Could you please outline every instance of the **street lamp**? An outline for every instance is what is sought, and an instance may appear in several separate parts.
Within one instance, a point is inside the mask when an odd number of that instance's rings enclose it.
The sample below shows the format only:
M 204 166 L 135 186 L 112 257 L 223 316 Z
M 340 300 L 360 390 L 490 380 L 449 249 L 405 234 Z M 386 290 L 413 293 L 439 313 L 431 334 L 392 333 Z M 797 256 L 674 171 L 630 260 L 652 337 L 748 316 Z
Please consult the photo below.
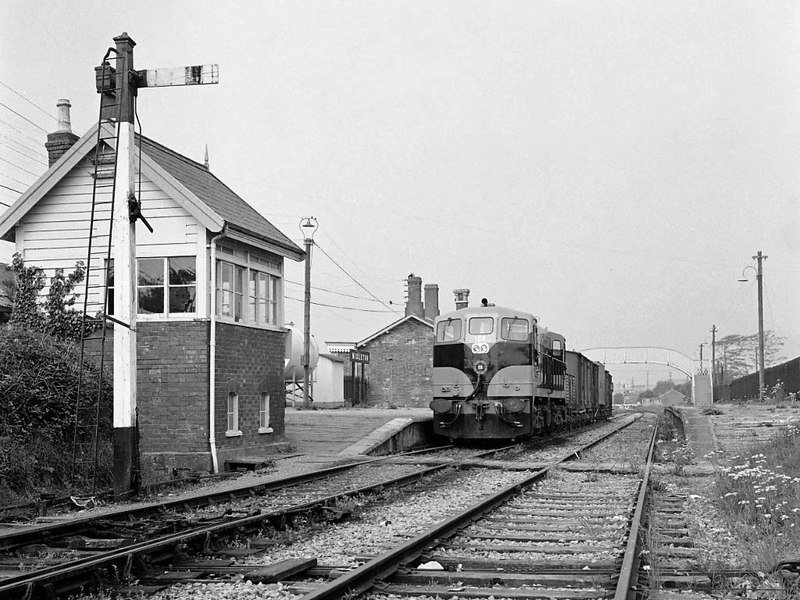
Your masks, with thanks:
M 742 282 L 749 282 L 744 273 L 750 268 L 755 272 L 758 286 L 758 361 L 759 385 L 759 401 L 764 402 L 765 378 L 765 364 L 763 313 L 763 270 L 762 263 L 768 256 L 762 255 L 762 251 L 758 251 L 752 258 L 757 260 L 757 268 L 750 265 L 745 267 L 742 272 L 742 277 L 737 281 Z
M 302 362 L 304 369 L 303 404 L 305 409 L 310 409 L 309 388 L 311 379 L 310 372 L 310 318 L 311 296 L 311 250 L 313 243 L 313 238 L 318 228 L 318 222 L 313 216 L 302 218 L 300 222 L 300 230 L 304 238 L 306 258 L 305 259 L 305 283 L 304 306 L 304 348 Z

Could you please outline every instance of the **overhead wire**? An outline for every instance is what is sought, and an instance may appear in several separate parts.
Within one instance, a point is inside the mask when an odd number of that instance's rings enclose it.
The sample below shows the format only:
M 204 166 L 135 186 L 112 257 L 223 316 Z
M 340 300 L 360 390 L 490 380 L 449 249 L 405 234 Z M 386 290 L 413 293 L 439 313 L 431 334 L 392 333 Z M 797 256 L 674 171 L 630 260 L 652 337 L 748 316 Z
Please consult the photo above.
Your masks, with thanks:
M 57 122 L 59 120 L 49 112 L 22 94 L 5 83 L 0 80 L 0 84 L 39 110 L 43 113 Z
M 23 150 L 30 152 L 32 156 L 36 156 L 43 159 L 47 159 L 47 154 L 38 143 L 34 146 L 29 144 L 28 145 L 24 144 L 0 131 L 0 138 L 2 138 L 3 143 L 7 145 L 13 144 Z
M 23 120 L 45 133 L 48 133 L 46 129 L 37 124 L 21 114 L 9 106 L 1 102 L 0 101 L 0 106 L 5 108 Z
M 337 291 L 317 286 L 312 285 L 311 288 L 317 290 L 322 291 L 336 295 L 356 299 L 364 300 L 372 302 L 379 302 L 381 301 L 374 298 L 364 296 L 360 296 Z M 289 283 L 294 285 L 303 286 L 304 284 L 300 282 L 297 282 L 286 279 L 284 279 L 284 283 Z
M 41 143 L 41 139 L 38 140 L 32 137 L 20 129 L 16 127 L 11 123 L 0 118 L 0 122 L 29 140 L 34 143 L 38 147 Z
M 41 173 L 38 174 L 28 170 L 2 157 L 0 157 L 0 161 L 6 162 L 19 170 L 38 178 L 41 176 Z
M 314 242 L 314 245 L 335 265 L 362 289 L 391 312 L 396 314 L 400 314 L 400 312 L 391 308 L 391 306 L 379 298 L 356 279 L 323 249 L 318 243 Z
M 312 301 L 310 301 L 310 304 L 323 307 L 354 311 L 360 312 L 373 313 L 381 313 L 383 314 L 396 311 L 387 310 L 366 309 L 355 307 L 349 307 L 345 306 L 328 304 Z M 303 299 L 293 297 L 286 295 L 285 296 L 286 299 L 293 300 L 299 302 L 304 302 Z
M 7 147 L 7 149 L 20 155 L 26 159 L 37 163 L 38 164 L 46 164 L 46 161 L 38 157 L 33 156 L 29 154 L 26 154 L 20 150 L 17 149 L 0 140 L 0 144 L 1 144 Z

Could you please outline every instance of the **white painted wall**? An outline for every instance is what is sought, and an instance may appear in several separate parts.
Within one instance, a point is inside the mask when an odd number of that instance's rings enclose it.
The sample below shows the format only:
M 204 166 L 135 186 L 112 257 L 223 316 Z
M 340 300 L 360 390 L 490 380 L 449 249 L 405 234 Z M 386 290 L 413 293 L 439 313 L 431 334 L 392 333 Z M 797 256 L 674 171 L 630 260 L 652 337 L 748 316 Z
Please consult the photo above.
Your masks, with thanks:
M 42 267 L 48 280 L 59 267 L 67 273 L 72 272 L 78 260 L 86 264 L 93 183 L 93 166 L 88 157 L 75 166 L 54 188 L 25 215 L 17 229 L 17 251 L 22 254 L 27 265 Z M 147 178 L 142 176 L 141 187 L 142 212 L 155 231 L 151 234 L 140 221 L 136 226 L 137 257 L 181 256 L 205 256 L 205 230 L 193 217 Z M 97 189 L 97 210 L 95 218 L 95 236 L 93 240 L 90 304 L 89 314 L 101 309 L 102 268 L 107 251 L 112 179 L 99 179 Z M 208 269 L 203 259 L 197 266 L 198 284 L 198 315 L 207 316 L 208 276 Z M 137 170 L 136 177 L 138 191 L 139 174 Z

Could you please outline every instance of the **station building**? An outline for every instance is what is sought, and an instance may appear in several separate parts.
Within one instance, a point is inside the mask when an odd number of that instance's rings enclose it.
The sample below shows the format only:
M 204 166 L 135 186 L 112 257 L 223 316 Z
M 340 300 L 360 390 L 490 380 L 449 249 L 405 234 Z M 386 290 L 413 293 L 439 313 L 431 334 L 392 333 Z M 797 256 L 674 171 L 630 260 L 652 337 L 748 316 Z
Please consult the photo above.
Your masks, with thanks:
M 422 278 L 413 274 L 407 277 L 408 294 L 404 316 L 358 342 L 351 343 L 343 342 L 327 343 L 328 352 L 341 356 L 345 381 L 345 397 L 350 401 L 358 395 L 351 390 L 360 384 L 361 365 L 352 365 L 350 358 L 350 350 L 369 353 L 369 364 L 363 367 L 366 378 L 364 405 L 384 407 L 427 407 L 431 399 L 431 381 L 433 354 L 433 319 L 439 315 L 438 284 L 425 284 L 425 302 L 422 298 Z M 348 385 L 351 373 L 355 373 L 355 384 Z
M 137 299 L 137 378 L 141 464 L 144 472 L 170 472 L 175 468 L 222 471 L 226 459 L 259 454 L 283 440 L 285 401 L 283 368 L 285 339 L 283 278 L 285 260 L 303 261 L 304 252 L 209 170 L 208 163 L 200 164 L 150 139 L 137 135 L 134 161 L 142 212 L 154 229 L 152 234 L 138 221 L 136 227 Z M 94 179 L 96 146 L 99 124 L 80 137 L 70 131 L 68 101 L 59 101 L 59 131 L 48 135 L 49 168 L 0 218 L 0 239 L 13 242 L 27 265 L 40 267 L 49 279 L 59 267 L 70 273 L 78 261 L 87 262 L 91 202 L 95 186 L 100 221 L 95 226 L 108 228 L 112 187 L 109 180 Z M 113 265 L 93 254 L 90 278 L 89 315 L 102 310 L 105 277 L 113 288 Z

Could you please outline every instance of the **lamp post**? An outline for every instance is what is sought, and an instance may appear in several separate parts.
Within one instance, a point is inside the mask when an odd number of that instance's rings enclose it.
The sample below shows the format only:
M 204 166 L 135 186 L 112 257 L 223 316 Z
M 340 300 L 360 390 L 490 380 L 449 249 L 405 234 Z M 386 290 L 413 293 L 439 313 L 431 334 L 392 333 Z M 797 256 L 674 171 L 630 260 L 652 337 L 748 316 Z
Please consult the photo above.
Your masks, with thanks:
M 757 260 L 757 267 L 749 266 L 745 267 L 742 272 L 742 276 L 738 281 L 747 283 L 748 279 L 744 276 L 747 269 L 753 269 L 756 274 L 758 289 L 758 352 L 757 356 L 759 379 L 759 401 L 764 402 L 765 375 L 765 371 L 763 311 L 763 268 L 762 263 L 768 257 L 763 255 L 761 250 L 752 258 Z
M 302 361 L 304 369 L 303 404 L 305 409 L 310 409 L 309 389 L 311 377 L 310 372 L 310 319 L 311 297 L 311 250 L 313 243 L 313 237 L 318 227 L 318 222 L 313 216 L 301 219 L 300 224 L 300 229 L 303 234 L 305 245 L 305 282 L 304 305 L 304 347 Z

